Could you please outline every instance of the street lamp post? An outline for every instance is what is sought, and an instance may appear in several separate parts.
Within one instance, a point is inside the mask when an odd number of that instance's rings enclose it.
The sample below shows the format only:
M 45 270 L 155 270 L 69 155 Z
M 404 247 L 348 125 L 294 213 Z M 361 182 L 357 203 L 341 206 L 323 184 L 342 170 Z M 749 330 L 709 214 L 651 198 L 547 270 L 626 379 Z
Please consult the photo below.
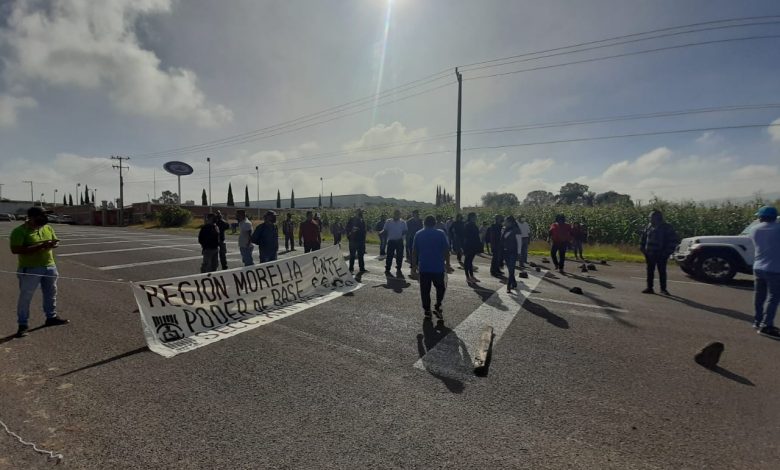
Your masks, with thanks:
M 77 204 L 79 200 L 79 195 L 80 189 L 79 189 L 81 185 L 80 183 L 77 183 L 76 188 L 77 186 L 76 195 L 76 200 Z
M 53 204 L 53 208 L 56 209 L 57 199 L 57 195 L 58 189 L 55 188 L 54 191 Z
M 320 209 L 322 209 L 324 207 L 322 203 L 322 199 L 324 196 L 324 182 L 323 177 L 320 177 L 321 183 L 320 203 Z
M 45 197 L 44 193 L 41 193 L 40 200 L 40 204 L 43 209 L 44 206 L 44 195 Z
M 98 189 L 96 188 L 95 188 L 93 190 L 93 199 L 94 201 L 93 206 L 96 206 L 97 200 L 97 193 Z
M 211 208 L 213 203 L 212 201 L 211 184 L 211 161 L 210 157 L 207 157 L 208 167 L 208 187 L 209 191 L 208 198 L 208 202 L 209 212 L 211 212 Z

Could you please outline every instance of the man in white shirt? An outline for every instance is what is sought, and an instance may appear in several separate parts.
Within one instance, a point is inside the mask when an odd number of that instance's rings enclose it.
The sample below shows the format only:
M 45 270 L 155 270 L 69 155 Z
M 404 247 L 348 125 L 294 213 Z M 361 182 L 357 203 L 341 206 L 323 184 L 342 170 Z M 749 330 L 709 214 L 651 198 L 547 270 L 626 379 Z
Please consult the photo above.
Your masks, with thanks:
M 238 245 L 244 267 L 254 265 L 252 253 L 254 246 L 251 241 L 251 236 L 253 228 L 251 222 L 246 216 L 245 210 L 236 210 L 236 216 L 238 223 L 239 236 L 238 239 Z
M 404 239 L 407 232 L 408 231 L 406 221 L 400 218 L 401 212 L 397 208 L 393 214 L 393 218 L 386 220 L 380 236 L 384 236 L 387 240 L 386 259 L 386 265 L 385 274 L 389 274 L 392 266 L 392 262 L 394 257 L 396 258 L 397 273 L 400 273 L 403 260 L 404 248 Z
M 519 248 L 519 261 L 521 269 L 524 269 L 528 261 L 528 251 L 530 240 L 530 226 L 523 215 L 518 217 L 518 230 L 521 238 L 521 242 Z

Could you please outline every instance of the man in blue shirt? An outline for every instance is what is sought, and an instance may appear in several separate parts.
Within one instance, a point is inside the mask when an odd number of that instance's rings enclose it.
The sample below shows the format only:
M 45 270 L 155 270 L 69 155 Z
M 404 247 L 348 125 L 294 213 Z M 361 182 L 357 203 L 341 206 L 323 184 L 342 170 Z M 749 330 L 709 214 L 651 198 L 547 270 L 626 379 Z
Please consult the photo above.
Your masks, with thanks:
M 424 219 L 424 228 L 415 234 L 413 243 L 412 258 L 412 270 L 418 270 L 423 310 L 426 318 L 431 318 L 431 300 L 430 296 L 432 283 L 436 290 L 436 298 L 435 311 L 438 318 L 442 318 L 442 303 L 446 289 L 445 274 L 445 263 L 449 255 L 449 242 L 444 232 L 435 228 L 436 219 L 430 215 Z
M 761 223 L 758 224 L 751 229 L 750 236 L 755 246 L 755 255 L 753 267 L 755 278 L 755 291 L 754 296 L 755 318 L 753 326 L 759 329 L 757 333 L 780 340 L 780 330 L 774 326 L 774 320 L 780 300 L 780 223 L 777 223 L 778 212 L 775 207 L 765 206 L 759 209 L 756 215 Z

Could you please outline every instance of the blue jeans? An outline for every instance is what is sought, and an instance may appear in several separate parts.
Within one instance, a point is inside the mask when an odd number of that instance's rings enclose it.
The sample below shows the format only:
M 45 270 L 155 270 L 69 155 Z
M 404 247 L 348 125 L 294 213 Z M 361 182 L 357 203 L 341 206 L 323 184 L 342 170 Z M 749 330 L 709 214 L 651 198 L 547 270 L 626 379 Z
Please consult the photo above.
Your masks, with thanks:
M 47 267 L 21 268 L 17 269 L 17 276 L 19 280 L 19 286 L 20 292 L 17 305 L 17 317 L 19 325 L 28 325 L 31 301 L 38 286 L 40 284 L 43 295 L 43 307 L 46 318 L 52 318 L 56 317 L 56 300 L 57 286 L 56 284 L 58 273 L 56 266 L 51 266 Z
M 758 270 L 754 272 L 755 276 L 754 309 L 755 307 L 755 323 L 768 327 L 774 326 L 774 320 L 780 301 L 780 273 L 763 271 Z
M 278 259 L 278 255 L 276 251 L 270 252 L 264 252 L 260 249 L 259 256 L 260 264 L 275 261 Z
M 249 266 L 254 265 L 253 257 L 252 257 L 254 245 L 250 245 L 249 247 L 243 247 L 239 246 L 239 248 L 242 260 L 244 266 Z
M 380 243 L 380 256 L 385 256 L 386 254 L 386 250 L 388 242 L 386 233 L 385 234 L 379 235 Z

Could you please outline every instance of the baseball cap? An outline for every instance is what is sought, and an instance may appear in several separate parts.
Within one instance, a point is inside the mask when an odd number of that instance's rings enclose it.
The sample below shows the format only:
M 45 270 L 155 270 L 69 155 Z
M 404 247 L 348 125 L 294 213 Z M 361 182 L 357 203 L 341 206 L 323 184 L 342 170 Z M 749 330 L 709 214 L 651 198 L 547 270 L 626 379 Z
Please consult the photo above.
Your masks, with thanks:
M 763 218 L 778 218 L 778 212 L 776 208 L 772 206 L 764 206 L 759 208 L 755 215 L 756 217 Z

